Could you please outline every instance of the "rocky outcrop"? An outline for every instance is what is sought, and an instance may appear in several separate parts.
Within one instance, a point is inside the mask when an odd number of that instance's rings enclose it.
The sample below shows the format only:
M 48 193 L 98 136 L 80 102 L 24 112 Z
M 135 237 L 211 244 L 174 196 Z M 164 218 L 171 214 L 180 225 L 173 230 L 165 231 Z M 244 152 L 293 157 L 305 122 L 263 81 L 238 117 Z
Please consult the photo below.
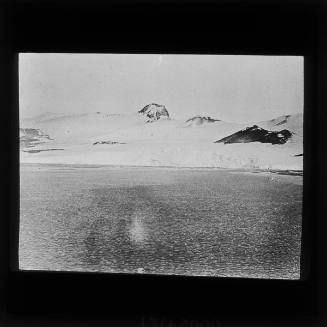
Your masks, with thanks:
M 49 140 L 52 140 L 49 135 L 48 135 L 44 133 L 39 129 L 29 128 L 21 128 L 19 129 L 20 135 L 20 147 L 24 148 L 28 147 L 32 147 L 39 144 L 44 143 Z
M 157 121 L 163 119 L 169 119 L 169 114 L 165 106 L 154 103 L 153 103 L 146 106 L 142 109 L 138 111 L 138 113 L 143 115 L 148 118 L 147 119 L 146 122 L 152 122 Z
M 52 149 L 43 149 L 35 150 L 37 149 L 33 150 L 23 150 L 23 152 L 32 153 L 37 153 L 49 151 L 58 151 L 58 150 L 62 151 L 65 149 L 60 149 L 54 148 Z
M 49 139 L 50 139 L 49 135 L 43 133 L 40 129 L 28 128 L 21 128 L 19 129 L 20 133 L 20 137 L 43 137 Z
M 233 144 L 231 143 L 245 143 L 256 142 L 276 144 L 283 144 L 287 142 L 292 135 L 291 131 L 286 130 L 276 131 L 269 131 L 254 125 L 254 126 L 246 128 L 231 135 L 221 139 L 215 142 L 216 143 Z
M 102 144 L 107 144 L 111 145 L 116 144 L 125 144 L 127 143 L 112 141 L 96 141 L 98 142 L 94 142 L 93 145 Z
M 200 126 L 204 124 L 218 122 L 216 121 L 221 121 L 218 119 L 214 119 L 208 116 L 195 116 L 189 119 L 185 122 L 187 126 Z

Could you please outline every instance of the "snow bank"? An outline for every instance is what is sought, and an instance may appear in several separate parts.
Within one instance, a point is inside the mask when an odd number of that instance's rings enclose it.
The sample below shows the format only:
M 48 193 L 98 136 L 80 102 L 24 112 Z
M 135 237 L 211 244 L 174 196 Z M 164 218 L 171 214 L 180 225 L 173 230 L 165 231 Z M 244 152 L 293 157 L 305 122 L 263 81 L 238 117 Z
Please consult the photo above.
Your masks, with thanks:
M 50 163 L 73 164 L 86 164 L 140 166 L 160 166 L 183 167 L 208 167 L 231 168 L 285 169 L 290 170 L 301 170 L 303 167 L 303 158 L 294 156 L 299 152 L 284 148 L 275 148 L 280 145 L 254 144 L 229 144 L 231 145 L 218 144 L 210 145 L 204 144 L 195 146 L 191 144 L 168 145 L 164 143 L 162 144 L 131 144 L 125 145 L 117 144 L 91 148 L 82 146 L 68 149 L 59 153 L 55 152 L 43 152 L 30 154 L 21 152 L 21 162 L 28 163 Z

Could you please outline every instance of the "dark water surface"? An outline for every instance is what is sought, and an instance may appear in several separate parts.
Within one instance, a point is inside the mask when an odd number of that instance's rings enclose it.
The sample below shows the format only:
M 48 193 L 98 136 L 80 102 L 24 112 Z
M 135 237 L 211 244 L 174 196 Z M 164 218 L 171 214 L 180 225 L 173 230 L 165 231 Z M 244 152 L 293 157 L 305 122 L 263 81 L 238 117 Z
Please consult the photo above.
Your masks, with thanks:
M 98 167 L 88 168 L 69 166 L 21 165 L 19 267 L 28 270 L 53 270 L 142 273 L 231 276 L 270 278 L 299 278 L 300 262 L 302 200 L 302 176 L 244 173 L 226 170 Z

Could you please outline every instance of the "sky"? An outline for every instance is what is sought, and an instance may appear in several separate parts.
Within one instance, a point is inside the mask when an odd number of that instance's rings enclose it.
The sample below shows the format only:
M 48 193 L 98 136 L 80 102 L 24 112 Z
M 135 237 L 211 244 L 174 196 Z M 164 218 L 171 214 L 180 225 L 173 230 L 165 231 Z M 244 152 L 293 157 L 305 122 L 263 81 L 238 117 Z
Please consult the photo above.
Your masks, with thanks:
M 303 112 L 303 57 L 287 56 L 200 55 L 121 54 L 61 54 L 39 53 L 24 53 L 19 55 L 19 97 L 21 118 L 32 117 L 46 112 L 72 114 L 84 113 L 100 111 L 106 113 L 135 113 L 146 105 L 154 102 L 166 106 L 171 118 L 187 119 L 196 115 L 204 115 L 231 122 L 250 122 L 270 119 L 278 116 Z

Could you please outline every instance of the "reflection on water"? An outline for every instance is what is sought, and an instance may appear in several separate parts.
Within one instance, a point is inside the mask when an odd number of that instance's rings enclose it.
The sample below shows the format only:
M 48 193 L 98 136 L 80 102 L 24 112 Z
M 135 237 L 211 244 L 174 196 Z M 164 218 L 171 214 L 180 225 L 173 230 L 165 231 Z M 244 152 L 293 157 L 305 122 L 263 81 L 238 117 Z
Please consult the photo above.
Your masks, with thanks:
M 136 215 L 132 217 L 132 221 L 129 230 L 130 240 L 136 244 L 141 246 L 144 245 L 145 242 L 147 237 L 147 232 L 145 226 L 142 221 L 142 217 L 141 217 L 138 212 Z
M 257 277 L 274 278 L 299 278 L 302 199 L 302 189 L 297 176 L 276 176 L 272 180 L 258 174 L 232 174 L 222 170 L 177 170 L 144 168 L 104 169 L 46 169 L 38 170 L 22 167 L 21 174 L 21 209 L 19 255 L 21 269 L 31 269 L 118 272 Z

